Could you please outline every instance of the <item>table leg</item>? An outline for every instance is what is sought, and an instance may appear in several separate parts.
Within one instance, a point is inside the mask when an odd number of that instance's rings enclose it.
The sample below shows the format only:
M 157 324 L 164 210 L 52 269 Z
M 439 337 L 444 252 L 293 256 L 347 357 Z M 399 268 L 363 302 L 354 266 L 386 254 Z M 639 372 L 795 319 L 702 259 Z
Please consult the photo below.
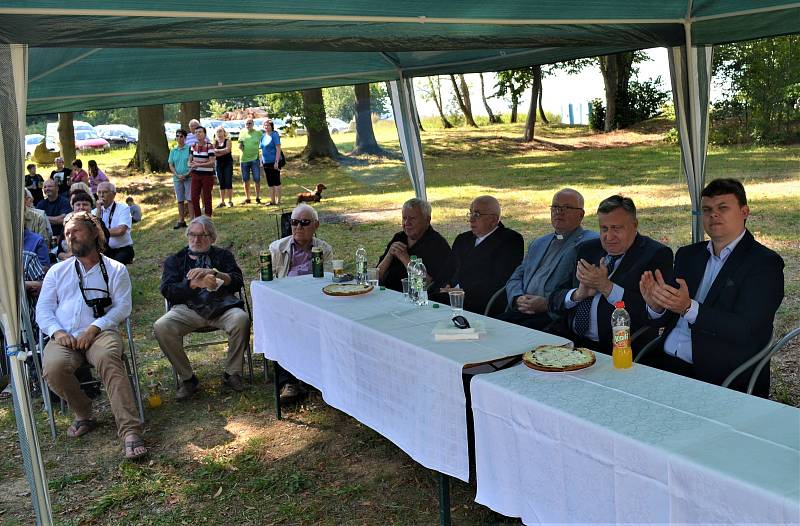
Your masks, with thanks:
M 274 380 L 275 410 L 277 420 L 282 420 L 281 409 L 280 392 L 280 388 L 278 380 L 280 367 L 277 361 L 274 361 Z
M 439 499 L 439 522 L 440 526 L 451 526 L 450 498 L 450 477 L 447 475 L 437 471 L 437 476 Z

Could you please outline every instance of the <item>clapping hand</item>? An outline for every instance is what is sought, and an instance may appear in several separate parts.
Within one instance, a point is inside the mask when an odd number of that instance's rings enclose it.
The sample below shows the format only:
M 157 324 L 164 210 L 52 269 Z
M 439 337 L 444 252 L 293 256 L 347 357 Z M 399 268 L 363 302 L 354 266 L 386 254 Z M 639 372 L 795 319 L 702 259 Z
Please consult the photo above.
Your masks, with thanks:
M 645 271 L 642 275 L 639 286 L 643 298 L 652 311 L 659 313 L 663 313 L 666 307 L 659 301 L 656 292 L 659 286 L 657 281 L 652 271 Z M 660 276 L 660 270 L 654 271 Z
M 602 258 L 599 266 L 594 265 L 583 259 L 579 260 L 576 271 L 576 275 L 581 285 L 588 289 L 600 292 L 607 297 L 611 292 L 613 288 L 613 284 L 608 277 L 608 270 L 605 262 L 605 258 Z
M 684 279 L 678 277 L 676 280 L 678 287 L 672 287 L 666 283 L 661 272 L 656 269 L 655 275 L 657 286 L 652 293 L 656 302 L 672 312 L 682 315 L 688 310 L 691 305 L 691 299 L 687 285 Z

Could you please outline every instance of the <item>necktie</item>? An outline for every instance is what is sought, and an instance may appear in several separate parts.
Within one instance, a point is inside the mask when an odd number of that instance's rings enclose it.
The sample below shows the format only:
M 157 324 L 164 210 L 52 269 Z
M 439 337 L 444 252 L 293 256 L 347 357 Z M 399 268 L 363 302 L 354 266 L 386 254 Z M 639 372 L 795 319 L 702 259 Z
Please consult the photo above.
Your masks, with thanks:
M 588 332 L 591 321 L 591 308 L 594 297 L 592 296 L 581 301 L 577 306 L 575 312 L 575 319 L 574 324 L 576 335 L 583 336 Z M 615 263 L 624 255 L 611 255 L 609 254 L 605 256 L 606 265 L 609 275 L 614 271 Z

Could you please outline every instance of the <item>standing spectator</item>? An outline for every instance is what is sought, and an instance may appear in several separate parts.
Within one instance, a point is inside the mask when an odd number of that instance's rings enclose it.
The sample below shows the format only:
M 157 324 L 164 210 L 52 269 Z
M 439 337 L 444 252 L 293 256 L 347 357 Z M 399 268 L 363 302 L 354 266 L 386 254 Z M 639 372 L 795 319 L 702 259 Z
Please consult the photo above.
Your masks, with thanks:
M 240 157 L 240 167 L 242 180 L 245 188 L 245 199 L 244 204 L 250 204 L 250 181 L 251 175 L 255 184 L 256 196 L 256 202 L 260 204 L 260 183 L 261 177 L 259 155 L 259 147 L 263 133 L 261 130 L 254 129 L 254 119 L 249 115 L 245 122 L 245 130 L 241 131 L 237 141 L 241 152 Z
M 263 124 L 264 132 L 260 142 L 262 156 L 263 166 L 270 192 L 270 200 L 269 205 L 280 205 L 281 197 L 281 185 L 279 161 L 281 154 L 280 135 L 275 131 L 272 119 L 266 119 Z
M 31 193 L 34 205 L 36 204 L 44 198 L 43 189 L 44 178 L 36 172 L 36 164 L 28 164 L 26 168 L 28 172 L 25 176 L 25 186 Z
M 189 165 L 191 172 L 191 199 L 195 218 L 201 214 L 200 203 L 201 194 L 202 196 L 204 214 L 209 217 L 213 216 L 212 198 L 215 168 L 215 157 L 214 148 L 206 140 L 206 131 L 204 127 L 199 126 L 194 130 L 197 141 L 191 148 L 189 160 Z
M 66 195 L 68 192 L 70 184 L 71 173 L 71 169 L 65 167 L 64 159 L 61 157 L 56 157 L 54 161 L 56 165 L 56 170 L 51 171 L 50 178 L 55 181 L 58 186 L 59 193 Z
M 110 235 L 107 242 L 108 246 L 104 253 L 108 257 L 127 265 L 133 261 L 135 255 L 131 233 L 132 222 L 129 207 L 125 204 L 115 202 L 116 190 L 115 186 L 109 182 L 103 182 L 98 187 L 98 199 L 97 206 L 91 213 L 100 218 L 107 228 Z
M 191 150 L 186 143 L 187 133 L 183 128 L 176 131 L 176 138 L 177 144 L 170 152 L 168 159 L 168 163 L 173 176 L 173 182 L 179 213 L 179 219 L 173 229 L 177 230 L 186 227 L 185 217 L 188 213 L 190 219 L 194 219 L 193 209 L 190 202 L 191 188 L 190 168 L 188 163 Z
M 232 146 L 231 141 L 227 132 L 221 125 L 215 131 L 216 138 L 214 144 L 214 150 L 216 161 L 216 171 L 219 187 L 221 202 L 218 208 L 226 207 L 225 198 L 227 197 L 229 207 L 233 207 L 232 197 L 233 158 L 231 152 Z
M 63 220 L 65 215 L 71 211 L 70 204 L 64 197 L 59 195 L 59 186 L 55 179 L 50 179 L 44 183 L 44 191 L 46 198 L 39 202 L 36 208 L 44 211 L 51 226 L 53 235 L 59 237 L 63 234 Z
M 109 181 L 108 177 L 105 174 L 102 170 L 100 170 L 95 160 L 88 160 L 89 182 L 90 187 L 92 195 L 97 195 L 97 188 L 100 183 Z
M 134 202 L 134 198 L 130 196 L 126 198 L 126 203 L 130 210 L 131 218 L 133 223 L 137 223 L 141 221 L 142 217 L 142 211 L 140 206 Z
M 188 125 L 190 130 L 187 136 L 186 141 L 186 145 L 190 147 L 194 146 L 197 142 L 196 133 L 196 129 L 200 126 L 200 122 L 196 119 L 191 119 Z
M 70 186 L 75 183 L 81 182 L 84 183 L 89 184 L 89 175 L 83 168 L 83 162 L 79 159 L 75 159 L 72 163 Z

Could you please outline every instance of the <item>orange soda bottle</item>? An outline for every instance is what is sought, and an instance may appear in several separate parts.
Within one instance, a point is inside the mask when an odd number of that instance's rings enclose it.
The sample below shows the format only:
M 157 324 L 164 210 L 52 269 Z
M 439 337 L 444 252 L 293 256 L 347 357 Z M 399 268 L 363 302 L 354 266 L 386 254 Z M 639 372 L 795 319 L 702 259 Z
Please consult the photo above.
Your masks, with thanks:
M 612 314 L 611 319 L 613 344 L 612 359 L 614 367 L 618 369 L 624 369 L 631 368 L 633 364 L 632 357 L 632 351 L 630 343 L 630 317 L 626 309 L 623 301 L 615 303 L 615 309 Z

